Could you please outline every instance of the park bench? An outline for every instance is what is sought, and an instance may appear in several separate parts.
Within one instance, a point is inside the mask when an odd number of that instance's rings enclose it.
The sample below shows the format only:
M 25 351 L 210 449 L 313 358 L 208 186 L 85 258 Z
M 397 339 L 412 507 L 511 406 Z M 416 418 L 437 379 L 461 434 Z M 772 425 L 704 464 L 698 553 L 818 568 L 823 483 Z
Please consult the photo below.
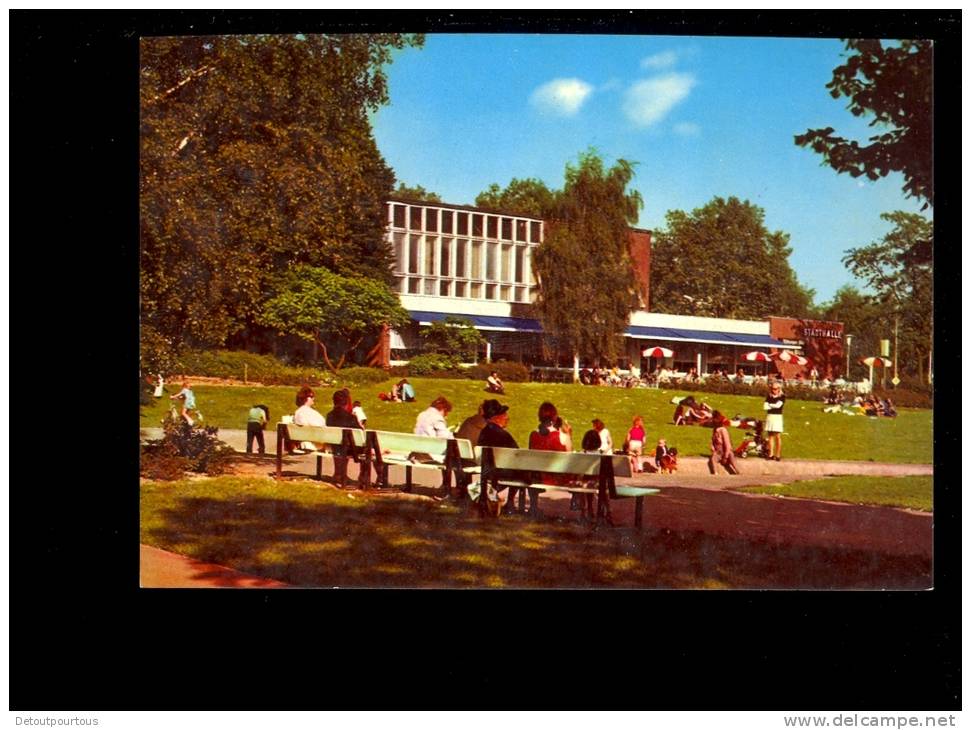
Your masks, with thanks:
M 483 486 L 479 498 L 479 514 L 489 514 L 486 502 L 488 490 L 485 485 L 491 485 L 495 491 L 509 487 L 597 495 L 597 524 L 607 515 L 607 499 L 635 498 L 635 527 L 640 528 L 642 524 L 643 497 L 659 493 L 658 489 L 620 485 L 615 485 L 615 476 L 631 477 L 630 464 L 627 456 L 490 447 L 477 447 L 475 452 L 480 452 L 481 473 Z M 537 479 L 542 474 L 577 477 L 597 478 L 597 488 L 573 484 L 544 484 Z M 529 481 L 500 479 L 497 475 L 497 470 L 516 470 L 529 477 Z
M 363 456 L 360 481 L 363 488 L 368 488 L 370 480 L 370 453 L 366 448 L 366 438 L 363 430 L 353 428 L 302 426 L 290 423 L 277 423 L 276 478 L 282 477 L 282 461 L 287 441 L 310 442 L 317 447 L 311 452 L 316 458 L 316 479 L 322 479 L 322 464 L 324 456 L 332 456 L 338 469 L 340 487 L 345 487 L 347 474 L 346 466 L 349 459 L 358 454 Z M 344 455 L 339 456 L 334 453 L 335 447 L 340 447 Z
M 471 442 L 466 439 L 453 439 L 383 431 L 367 431 L 367 452 L 372 455 L 378 476 L 378 488 L 390 487 L 388 474 L 389 466 L 398 465 L 405 468 L 406 481 L 403 491 L 412 492 L 412 470 L 416 468 L 437 470 L 444 475 L 442 487 L 444 496 L 448 496 L 452 482 L 452 473 L 466 471 L 465 467 L 476 458 Z

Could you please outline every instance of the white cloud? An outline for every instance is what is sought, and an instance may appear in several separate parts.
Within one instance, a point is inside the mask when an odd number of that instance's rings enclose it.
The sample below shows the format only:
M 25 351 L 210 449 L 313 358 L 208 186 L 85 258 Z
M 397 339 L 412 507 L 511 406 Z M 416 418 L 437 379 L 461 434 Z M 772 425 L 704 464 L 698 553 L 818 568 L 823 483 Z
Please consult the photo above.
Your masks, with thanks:
M 655 70 L 659 69 L 668 68 L 674 65 L 678 59 L 678 53 L 673 50 L 669 50 L 652 55 L 641 60 L 640 65 L 642 69 L 651 69 Z
M 537 88 L 531 96 L 531 102 L 540 109 L 565 116 L 574 116 L 594 89 L 591 85 L 579 79 L 573 78 L 563 78 L 553 80 Z
M 693 75 L 682 73 L 672 73 L 636 82 L 627 92 L 624 104 L 624 111 L 630 120 L 639 126 L 648 127 L 660 121 L 669 113 L 671 109 L 687 97 L 697 82 Z
M 676 123 L 673 128 L 675 133 L 682 136 L 697 136 L 700 132 L 700 126 L 694 123 L 688 122 Z

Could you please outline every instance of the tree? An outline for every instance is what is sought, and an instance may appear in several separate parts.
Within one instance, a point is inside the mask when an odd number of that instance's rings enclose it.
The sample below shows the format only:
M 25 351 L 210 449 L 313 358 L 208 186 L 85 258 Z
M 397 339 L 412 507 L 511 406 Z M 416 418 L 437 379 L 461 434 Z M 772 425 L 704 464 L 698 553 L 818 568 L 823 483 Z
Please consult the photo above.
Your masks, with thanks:
M 893 229 L 880 241 L 861 247 L 848 250 L 843 260 L 855 276 L 863 280 L 875 293 L 873 297 L 885 313 L 888 309 L 894 321 L 894 371 L 898 370 L 900 352 L 905 355 L 906 370 L 918 373 L 919 377 L 924 378 L 924 363 L 931 354 L 933 330 L 932 265 L 929 261 L 923 261 L 921 252 L 933 238 L 933 224 L 919 215 L 898 211 L 882 214 L 881 218 L 893 224 Z
M 651 310 L 660 312 L 744 319 L 760 319 L 771 315 L 801 317 L 808 315 L 814 293 L 800 284 L 787 259 L 792 250 L 788 246 L 789 236 L 781 231 L 769 232 L 764 225 L 764 211 L 748 202 L 732 197 L 725 199 L 717 197 L 689 214 L 678 210 L 667 212 L 666 229 L 655 232 L 652 243 Z
M 262 323 L 284 334 L 292 334 L 317 344 L 321 349 L 322 357 L 328 368 L 335 372 L 342 367 L 348 355 L 364 341 L 365 337 L 387 327 L 404 327 L 411 321 L 408 312 L 401 306 L 397 296 L 388 285 L 373 279 L 340 276 L 321 267 L 301 265 L 289 271 L 280 278 L 270 299 L 266 302 L 261 317 Z M 328 340 L 333 348 L 336 342 L 341 353 L 335 365 L 329 354 Z
M 580 155 L 577 166 L 567 165 L 564 184 L 546 240 L 534 253 L 533 263 L 540 285 L 540 294 L 537 303 L 544 330 L 554 338 L 558 346 L 567 349 L 575 355 L 586 351 L 596 357 L 614 358 L 631 313 L 638 304 L 636 284 L 629 254 L 629 226 L 636 221 L 642 201 L 638 191 L 628 193 L 626 189 L 634 175 L 632 163 L 620 158 L 608 171 L 595 151 L 589 151 Z
M 422 45 L 423 37 L 394 34 L 283 36 L 160 37 L 142 39 L 140 65 L 140 188 L 141 322 L 177 348 L 183 345 L 220 346 L 235 334 L 259 327 L 259 308 L 273 277 L 294 263 L 323 267 L 341 275 L 391 282 L 392 255 L 384 238 L 384 205 L 395 179 L 376 147 L 367 114 L 387 101 L 387 80 L 381 67 L 391 60 L 390 49 Z
M 521 180 L 514 178 L 504 190 L 495 183 L 491 184 L 487 190 L 479 194 L 475 200 L 475 206 L 521 215 L 546 219 L 552 217 L 556 210 L 559 192 L 552 191 L 540 180 L 529 178 Z
M 449 315 L 444 320 L 435 322 L 421 332 L 420 336 L 425 342 L 426 346 L 434 351 L 446 354 L 455 358 L 457 362 L 473 357 L 478 348 L 486 343 L 486 339 L 482 335 L 474 326 L 473 322 L 467 318 Z
M 437 194 L 426 190 L 421 186 L 417 186 L 411 187 L 400 181 L 394 192 L 394 196 L 406 199 L 430 203 L 443 203 L 441 197 Z
M 905 182 L 903 190 L 909 195 L 923 199 L 927 208 L 934 201 L 932 136 L 933 128 L 933 43 L 929 40 L 907 40 L 885 47 L 879 39 L 851 39 L 845 41 L 847 51 L 852 53 L 843 64 L 834 69 L 832 80 L 826 85 L 834 99 L 844 95 L 850 99 L 848 107 L 855 116 L 872 115 L 871 126 L 881 131 L 868 139 L 869 144 L 861 146 L 857 141 L 834 136 L 834 128 L 813 129 L 795 137 L 796 145 L 811 148 L 839 173 L 848 173 L 854 177 L 866 174 L 869 179 L 875 180 L 895 171 L 902 172 Z

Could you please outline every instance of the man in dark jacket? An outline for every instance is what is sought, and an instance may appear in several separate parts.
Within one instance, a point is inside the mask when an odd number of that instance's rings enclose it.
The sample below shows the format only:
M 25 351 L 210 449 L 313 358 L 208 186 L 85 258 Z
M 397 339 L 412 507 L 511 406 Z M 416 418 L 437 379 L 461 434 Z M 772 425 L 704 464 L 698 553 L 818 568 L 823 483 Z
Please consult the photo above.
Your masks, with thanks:
M 508 406 L 501 404 L 497 399 L 486 400 L 482 405 L 483 416 L 486 420 L 486 424 L 480 433 L 478 439 L 478 445 L 505 448 L 519 448 L 517 442 L 506 429 L 509 421 Z M 498 469 L 496 475 L 499 480 L 527 481 L 528 476 L 516 470 Z M 503 514 L 511 514 L 515 512 L 514 499 L 520 488 L 510 486 Z M 500 485 L 496 491 L 500 491 L 504 488 Z

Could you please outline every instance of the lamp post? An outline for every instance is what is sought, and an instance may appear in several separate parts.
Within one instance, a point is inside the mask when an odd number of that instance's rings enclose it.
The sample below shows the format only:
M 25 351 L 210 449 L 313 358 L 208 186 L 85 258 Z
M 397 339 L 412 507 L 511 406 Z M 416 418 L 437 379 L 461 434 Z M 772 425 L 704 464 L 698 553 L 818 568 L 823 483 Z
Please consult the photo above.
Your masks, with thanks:
M 846 340 L 847 353 L 846 378 L 847 382 L 850 382 L 850 351 L 853 334 L 846 334 Z

